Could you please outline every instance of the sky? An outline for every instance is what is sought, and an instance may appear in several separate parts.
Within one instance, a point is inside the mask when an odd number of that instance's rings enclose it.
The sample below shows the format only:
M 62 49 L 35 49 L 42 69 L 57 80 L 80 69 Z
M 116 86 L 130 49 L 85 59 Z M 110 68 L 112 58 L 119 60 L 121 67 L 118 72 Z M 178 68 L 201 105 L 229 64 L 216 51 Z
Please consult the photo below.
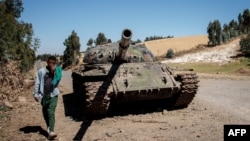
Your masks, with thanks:
M 176 37 L 198 35 L 207 35 L 207 28 L 209 23 L 215 20 L 219 20 L 222 26 L 229 23 L 232 19 L 238 21 L 238 15 L 246 9 L 250 9 L 250 0 L 125 0 L 54 0 L 22 0 L 24 9 L 19 20 L 27 23 L 31 23 L 34 31 L 34 38 L 39 38 L 41 42 L 38 54 L 42 54 L 46 53 L 51 54 L 58 54 L 62 55 L 66 47 L 62 43 L 71 35 L 72 31 L 75 31 L 80 39 L 81 46 L 80 51 L 85 51 L 87 47 L 87 41 L 91 38 L 96 40 L 98 33 L 104 33 L 106 38 L 110 39 L 114 42 L 119 40 L 121 37 L 122 30 L 127 28 L 133 31 L 132 40 L 141 39 L 139 40 L 144 41 L 146 37 L 155 36 L 161 36 L 165 37 L 169 35 Z

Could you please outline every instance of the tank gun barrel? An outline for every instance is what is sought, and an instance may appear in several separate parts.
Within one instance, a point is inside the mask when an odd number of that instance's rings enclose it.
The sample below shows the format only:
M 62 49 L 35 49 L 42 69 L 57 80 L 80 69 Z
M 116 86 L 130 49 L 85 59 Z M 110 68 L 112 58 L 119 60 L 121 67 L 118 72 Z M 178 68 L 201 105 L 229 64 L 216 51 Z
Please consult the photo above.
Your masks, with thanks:
M 127 50 L 129 47 L 131 40 L 132 35 L 132 31 L 128 29 L 124 29 L 122 33 L 121 39 L 119 43 L 119 48 L 118 59 L 125 59 L 126 54 Z

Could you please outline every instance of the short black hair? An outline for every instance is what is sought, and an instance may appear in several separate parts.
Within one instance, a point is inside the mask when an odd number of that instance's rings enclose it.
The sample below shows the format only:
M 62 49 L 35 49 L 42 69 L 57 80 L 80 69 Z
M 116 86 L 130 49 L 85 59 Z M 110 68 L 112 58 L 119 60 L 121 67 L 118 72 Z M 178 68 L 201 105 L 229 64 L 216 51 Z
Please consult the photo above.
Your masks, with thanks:
M 50 56 L 49 55 L 48 60 L 52 60 L 56 61 L 57 60 L 55 56 Z

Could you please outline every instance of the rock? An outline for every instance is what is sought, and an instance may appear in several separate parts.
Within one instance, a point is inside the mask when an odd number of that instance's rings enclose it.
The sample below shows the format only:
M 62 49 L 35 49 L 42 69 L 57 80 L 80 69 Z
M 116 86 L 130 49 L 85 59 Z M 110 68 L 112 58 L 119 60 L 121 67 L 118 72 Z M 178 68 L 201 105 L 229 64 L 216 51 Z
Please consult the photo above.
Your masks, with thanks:
M 21 105 L 26 105 L 27 103 L 27 101 L 25 97 L 21 96 L 20 96 L 17 98 L 17 102 Z
M 24 88 L 29 88 L 33 86 L 35 82 L 34 80 L 30 79 L 26 79 L 22 82 L 24 83 Z
M 167 114 L 168 112 L 169 111 L 164 109 L 162 112 L 163 115 Z
M 5 100 L 4 103 L 5 106 L 12 109 L 13 107 L 13 106 L 9 101 Z
M 22 103 L 26 103 L 27 102 L 25 97 L 21 96 L 19 96 L 17 100 L 18 100 L 18 102 Z
M 107 131 L 106 136 L 108 137 L 112 137 L 112 133 L 108 133 Z

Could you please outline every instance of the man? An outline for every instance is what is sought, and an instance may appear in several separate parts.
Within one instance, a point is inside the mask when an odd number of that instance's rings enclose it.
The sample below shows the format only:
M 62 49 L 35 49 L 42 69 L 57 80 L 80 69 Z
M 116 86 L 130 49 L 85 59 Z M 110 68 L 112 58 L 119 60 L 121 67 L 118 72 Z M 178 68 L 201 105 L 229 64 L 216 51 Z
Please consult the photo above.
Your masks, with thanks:
M 55 111 L 57 104 L 58 97 L 59 91 L 57 87 L 61 79 L 62 75 L 62 71 L 61 67 L 57 66 L 56 63 L 56 57 L 54 56 L 50 56 L 47 61 L 47 66 L 40 69 L 39 70 L 37 75 L 35 84 L 34 88 L 34 92 L 33 94 L 36 101 L 41 103 L 42 107 L 42 111 L 44 119 L 48 128 L 48 139 L 53 139 L 57 137 L 56 133 L 54 132 L 55 118 Z

